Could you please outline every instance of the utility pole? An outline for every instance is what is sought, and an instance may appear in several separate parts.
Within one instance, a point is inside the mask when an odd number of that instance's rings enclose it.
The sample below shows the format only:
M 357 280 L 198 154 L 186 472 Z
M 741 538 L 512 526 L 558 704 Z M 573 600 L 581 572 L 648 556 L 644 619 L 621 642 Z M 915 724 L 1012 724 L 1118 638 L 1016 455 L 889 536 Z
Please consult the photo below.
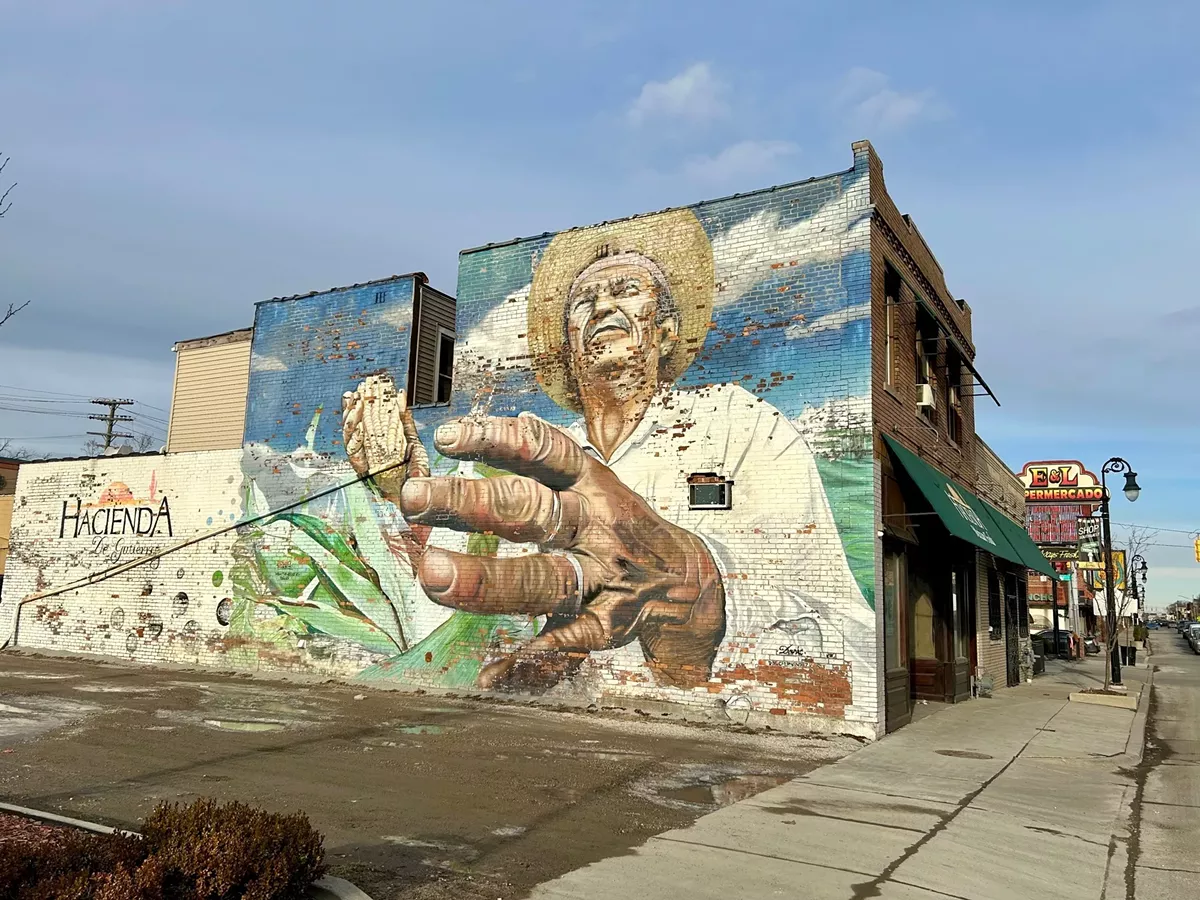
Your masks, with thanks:
M 132 422 L 135 418 L 125 415 L 118 415 L 119 408 L 133 405 L 134 401 L 130 399 L 120 399 L 98 398 L 90 401 L 94 404 L 108 407 L 108 413 L 104 415 L 89 415 L 88 419 L 106 422 L 106 432 L 86 432 L 89 434 L 104 438 L 104 446 L 102 450 L 106 451 L 111 447 L 113 438 L 124 438 L 133 439 L 133 435 L 115 432 L 114 428 L 117 422 Z

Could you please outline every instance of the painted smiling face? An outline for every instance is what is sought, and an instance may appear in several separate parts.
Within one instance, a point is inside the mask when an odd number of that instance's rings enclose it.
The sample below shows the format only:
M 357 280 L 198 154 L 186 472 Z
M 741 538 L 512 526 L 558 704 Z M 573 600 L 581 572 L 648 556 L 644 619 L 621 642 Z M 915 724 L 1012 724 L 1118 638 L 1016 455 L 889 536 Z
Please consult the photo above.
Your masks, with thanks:
M 660 359 L 671 351 L 678 323 L 669 302 L 664 281 L 652 269 L 653 264 L 631 254 L 629 259 L 610 258 L 602 264 L 590 267 L 577 278 L 570 291 L 566 324 L 573 368 L 577 377 L 630 369 L 656 377 Z

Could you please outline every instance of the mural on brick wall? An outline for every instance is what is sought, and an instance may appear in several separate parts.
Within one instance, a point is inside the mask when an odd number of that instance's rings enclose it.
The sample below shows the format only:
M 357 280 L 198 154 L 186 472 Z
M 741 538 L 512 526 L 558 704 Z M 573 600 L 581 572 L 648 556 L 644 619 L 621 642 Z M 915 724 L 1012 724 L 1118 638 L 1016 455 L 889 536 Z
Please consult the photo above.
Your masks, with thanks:
M 195 662 L 227 646 L 220 608 L 232 606 L 227 580 L 236 525 L 244 512 L 239 450 L 34 463 L 21 469 L 17 486 L 12 545 L 0 614 L 5 638 L 19 629 L 21 644 L 70 652 L 92 652 L 153 662 Z M 37 597 L 23 607 L 17 622 L 16 600 Z M 192 540 L 185 551 L 166 552 Z
M 768 710 L 875 719 L 873 474 L 870 449 L 869 215 L 865 174 L 859 171 L 801 185 L 468 252 L 460 260 L 455 386 L 451 407 L 405 409 L 406 360 L 326 358 L 286 394 L 250 385 L 255 404 L 280 411 L 249 430 L 245 458 L 247 518 L 266 517 L 242 529 L 230 637 L 314 664 L 354 668 L 363 679 L 591 696 L 610 693 L 685 700 L 691 691 Z M 254 352 L 281 373 L 292 370 L 296 341 L 270 352 L 271 334 L 257 323 Z M 344 323 L 358 322 L 355 339 L 369 345 L 372 333 L 362 297 L 346 299 Z M 313 309 L 309 328 L 328 327 L 332 300 Z M 375 477 L 342 488 L 356 474 Z

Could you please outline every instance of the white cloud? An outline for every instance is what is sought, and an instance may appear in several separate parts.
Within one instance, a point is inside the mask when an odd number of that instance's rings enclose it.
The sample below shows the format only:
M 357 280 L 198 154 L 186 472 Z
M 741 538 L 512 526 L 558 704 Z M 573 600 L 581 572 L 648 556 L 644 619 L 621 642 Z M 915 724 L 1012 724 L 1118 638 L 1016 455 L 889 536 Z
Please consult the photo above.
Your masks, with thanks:
M 388 304 L 386 310 L 379 316 L 379 321 L 385 324 L 389 324 L 400 330 L 406 329 L 412 322 L 412 309 L 411 304 L 405 303 Z
M 825 331 L 841 328 L 853 321 L 868 318 L 870 314 L 870 303 L 865 303 L 838 309 L 825 315 L 809 321 L 797 323 L 787 327 L 785 331 L 786 337 L 790 339 L 801 338 Z
M 816 454 L 821 456 L 836 457 L 846 453 L 857 452 L 870 445 L 871 423 L 871 401 L 869 396 L 850 396 L 830 399 L 818 406 L 806 406 L 803 412 L 792 420 L 792 424 Z
M 287 371 L 288 367 L 282 360 L 275 356 L 256 353 L 252 355 L 251 366 L 251 370 L 255 372 L 276 371 Z
M 456 344 L 454 364 L 455 391 L 467 391 L 474 396 L 473 406 L 487 405 L 491 389 L 498 374 L 509 368 L 527 366 L 530 352 L 526 333 L 528 317 L 528 298 L 531 285 L 526 286 L 511 293 L 491 310 Z
M 788 141 L 773 140 L 761 141 L 747 140 L 733 144 L 715 155 L 693 157 L 684 163 L 684 174 L 696 179 L 713 182 L 723 181 L 736 177 L 756 175 L 770 171 L 784 158 L 797 152 L 798 146 Z
M 700 123 L 720 118 L 727 114 L 729 109 L 726 99 L 728 89 L 724 82 L 714 75 L 707 63 L 696 63 L 665 82 L 646 82 L 627 113 L 629 121 L 635 125 L 661 118 L 671 118 Z
M 864 178 L 848 191 L 822 205 L 811 217 L 789 225 L 780 225 L 781 213 L 778 209 L 764 210 L 736 224 L 712 241 L 718 289 L 713 304 L 720 307 L 734 302 L 778 267 L 810 264 L 816 262 L 840 260 L 850 249 L 867 249 L 869 237 L 869 224 L 867 186 Z
M 916 121 L 941 119 L 949 115 L 949 108 L 938 99 L 933 90 L 902 92 L 891 87 L 887 76 L 880 72 L 857 66 L 848 72 L 835 96 L 836 103 L 849 118 L 854 126 L 867 131 L 896 131 Z

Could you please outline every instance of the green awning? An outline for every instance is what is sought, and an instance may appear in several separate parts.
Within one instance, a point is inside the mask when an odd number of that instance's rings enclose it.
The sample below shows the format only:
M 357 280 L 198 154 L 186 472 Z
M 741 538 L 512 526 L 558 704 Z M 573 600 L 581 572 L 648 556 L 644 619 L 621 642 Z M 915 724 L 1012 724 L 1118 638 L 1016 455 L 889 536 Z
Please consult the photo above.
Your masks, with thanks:
M 1024 528 L 1014 522 L 993 506 L 982 500 L 988 512 L 1008 541 L 1017 552 L 1025 566 L 1042 574 L 1053 576 L 1058 575 L 1052 564 L 1045 558 Z
M 889 437 L 884 435 L 884 441 L 929 502 L 947 529 L 952 535 L 1009 561 L 1052 575 L 1054 570 L 1037 549 L 1025 531 L 971 491 L 944 474 Z

